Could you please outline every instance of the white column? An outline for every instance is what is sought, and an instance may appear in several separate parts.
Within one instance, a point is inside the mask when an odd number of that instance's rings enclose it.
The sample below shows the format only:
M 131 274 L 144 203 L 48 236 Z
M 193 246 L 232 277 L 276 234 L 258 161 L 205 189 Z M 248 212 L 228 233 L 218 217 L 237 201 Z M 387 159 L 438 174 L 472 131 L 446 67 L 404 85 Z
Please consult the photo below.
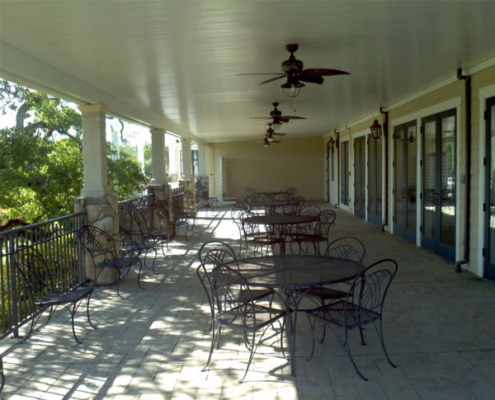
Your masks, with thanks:
M 85 105 L 79 107 L 82 114 L 83 138 L 83 157 L 84 185 L 81 191 L 81 197 L 102 197 L 111 194 L 108 185 L 106 142 L 106 127 L 105 114 L 106 108 L 101 104 Z
M 202 177 L 206 177 L 207 176 L 206 171 L 206 162 L 205 158 L 206 158 L 205 146 L 201 145 L 198 145 L 198 175 Z
M 152 149 L 152 181 L 154 184 L 163 185 L 167 183 L 165 167 L 165 129 L 151 129 Z
M 190 140 L 184 139 L 181 140 L 182 146 L 182 163 L 183 179 L 186 180 L 192 180 L 193 178 L 192 161 L 191 144 Z

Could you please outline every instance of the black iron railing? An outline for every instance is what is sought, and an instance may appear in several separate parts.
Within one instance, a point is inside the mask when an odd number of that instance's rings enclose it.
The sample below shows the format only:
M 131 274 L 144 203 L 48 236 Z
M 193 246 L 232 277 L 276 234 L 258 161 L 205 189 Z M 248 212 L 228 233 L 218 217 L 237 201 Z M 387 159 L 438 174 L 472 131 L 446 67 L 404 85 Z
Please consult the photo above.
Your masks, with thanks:
M 135 217 L 134 219 L 132 214 L 138 211 L 146 218 L 148 226 L 152 228 L 153 226 L 155 202 L 155 197 L 153 194 L 149 194 L 128 199 L 118 202 L 119 225 L 127 230 L 133 230 L 137 229 Z
M 0 309 L 1 325 L 0 340 L 10 334 L 17 338 L 19 326 L 33 318 L 37 311 L 33 308 L 25 287 L 25 283 L 17 271 L 15 260 L 16 254 L 21 251 L 34 249 L 40 253 L 50 267 L 56 288 L 62 290 L 74 288 L 86 280 L 82 250 L 77 241 L 76 232 L 87 223 L 86 213 L 82 212 L 64 216 L 2 232 L 0 234 Z

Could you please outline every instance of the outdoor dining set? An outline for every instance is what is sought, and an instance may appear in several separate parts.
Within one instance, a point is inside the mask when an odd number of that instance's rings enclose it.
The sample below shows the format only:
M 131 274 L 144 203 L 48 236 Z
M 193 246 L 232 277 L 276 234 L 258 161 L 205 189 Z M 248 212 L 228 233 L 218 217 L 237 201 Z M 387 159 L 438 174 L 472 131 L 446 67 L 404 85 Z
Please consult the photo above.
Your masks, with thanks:
M 256 351 L 261 344 L 265 345 L 267 337 L 276 338 L 275 346 L 288 360 L 292 376 L 296 374 L 297 324 L 302 314 L 306 317 L 312 332 L 312 348 L 309 359 L 314 355 L 316 334 L 321 324 L 321 343 L 325 338 L 327 326 L 343 333 L 344 350 L 361 378 L 367 380 L 353 359 L 348 332 L 355 329 L 359 331 L 361 342 L 365 345 L 364 326 L 374 323 L 384 354 L 391 366 L 395 367 L 386 350 L 382 326 L 383 310 L 388 289 L 397 271 L 397 263 L 390 259 L 379 260 L 365 267 L 366 246 L 356 237 L 338 237 L 331 232 L 336 222 L 336 213 L 331 210 L 321 210 L 316 204 L 309 204 L 291 188 L 268 192 L 258 192 L 246 187 L 244 198 L 238 200 L 229 212 L 232 221 L 238 228 L 238 242 L 232 245 L 218 240 L 204 242 L 198 252 L 199 264 L 196 273 L 205 292 L 205 298 L 210 309 L 211 343 L 205 370 L 211 364 L 215 350 L 220 347 L 222 326 L 243 332 L 245 346 L 251 352 L 241 382 L 245 379 Z M 86 269 L 86 279 L 66 290 L 61 289 L 46 260 L 34 249 L 20 249 L 16 257 L 16 266 L 25 281 L 31 303 L 25 307 L 49 310 L 48 322 L 57 306 L 62 305 L 70 311 L 73 337 L 80 344 L 74 325 L 74 319 L 77 309 L 85 301 L 88 324 L 96 330 L 90 316 L 90 299 L 103 271 L 113 271 L 111 282 L 116 283 L 117 294 L 123 299 L 118 284 L 133 267 L 137 268 L 136 284 L 143 289 L 140 277 L 144 266 L 154 273 L 159 248 L 165 257 L 170 237 L 170 226 L 160 224 L 153 227 L 143 210 L 135 207 L 129 215 L 122 215 L 118 239 L 98 227 L 86 225 L 77 229 L 74 236 L 87 260 L 91 261 L 93 269 Z M 185 237 L 188 232 L 188 219 L 196 217 L 193 212 L 176 209 L 173 230 L 185 225 Z M 27 333 L 20 341 L 26 341 L 34 330 L 37 318 L 32 317 Z M 159 216 L 165 211 L 157 207 L 154 212 Z
M 223 326 L 242 331 L 250 356 L 241 383 L 245 379 L 256 350 L 270 330 L 279 336 L 279 346 L 284 355 L 287 347 L 291 375 L 296 375 L 296 336 L 298 315 L 305 313 L 312 331 L 312 349 L 309 359 L 314 355 L 316 321 L 323 324 L 322 343 L 327 325 L 342 328 L 344 349 L 361 379 L 368 380 L 360 371 L 353 359 L 348 336 L 349 330 L 358 329 L 364 346 L 364 326 L 374 323 L 383 350 L 390 365 L 395 367 L 386 350 L 382 326 L 382 315 L 387 291 L 397 271 L 397 263 L 390 259 L 380 260 L 366 267 L 363 262 L 366 251 L 365 245 L 355 237 L 332 238 L 330 231 L 336 220 L 336 213 L 330 210 L 321 211 L 317 205 L 305 205 L 304 198 L 295 195 L 296 189 L 290 188 L 275 192 L 258 192 L 246 187 L 246 196 L 232 209 L 232 219 L 239 228 L 239 248 L 235 250 L 226 243 L 214 240 L 204 243 L 198 254 L 200 263 L 197 273 L 206 293 L 211 313 L 211 349 L 205 368 L 209 366 L 214 352 L 219 346 Z

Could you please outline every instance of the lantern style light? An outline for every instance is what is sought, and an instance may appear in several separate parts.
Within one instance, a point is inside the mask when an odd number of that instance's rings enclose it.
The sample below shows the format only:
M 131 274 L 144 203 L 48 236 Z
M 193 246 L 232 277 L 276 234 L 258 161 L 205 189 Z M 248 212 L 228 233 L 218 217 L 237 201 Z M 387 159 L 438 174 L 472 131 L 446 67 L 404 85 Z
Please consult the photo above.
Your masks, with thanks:
M 381 138 L 382 134 L 382 125 L 380 124 L 379 123 L 377 119 L 375 119 L 371 127 L 370 126 L 371 133 L 374 139 L 378 139 Z

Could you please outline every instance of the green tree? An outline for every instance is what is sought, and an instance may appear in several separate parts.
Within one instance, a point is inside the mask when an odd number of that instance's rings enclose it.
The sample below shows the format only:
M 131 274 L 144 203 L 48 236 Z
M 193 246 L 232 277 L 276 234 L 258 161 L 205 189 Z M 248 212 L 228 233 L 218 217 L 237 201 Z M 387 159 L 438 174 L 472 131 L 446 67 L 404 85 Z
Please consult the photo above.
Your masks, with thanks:
M 73 212 L 74 198 L 78 196 L 83 185 L 82 126 L 80 114 L 66 102 L 13 84 L 4 80 L 0 80 L 0 113 L 4 115 L 11 110 L 16 112 L 15 126 L 0 129 L 0 226 L 15 218 L 20 218 L 26 222 L 33 222 Z M 108 164 L 109 184 L 115 194 L 121 199 L 133 196 L 143 189 L 148 180 L 141 170 L 139 163 L 128 154 L 123 154 L 119 160 L 112 160 L 110 156 L 110 146 L 108 146 Z

